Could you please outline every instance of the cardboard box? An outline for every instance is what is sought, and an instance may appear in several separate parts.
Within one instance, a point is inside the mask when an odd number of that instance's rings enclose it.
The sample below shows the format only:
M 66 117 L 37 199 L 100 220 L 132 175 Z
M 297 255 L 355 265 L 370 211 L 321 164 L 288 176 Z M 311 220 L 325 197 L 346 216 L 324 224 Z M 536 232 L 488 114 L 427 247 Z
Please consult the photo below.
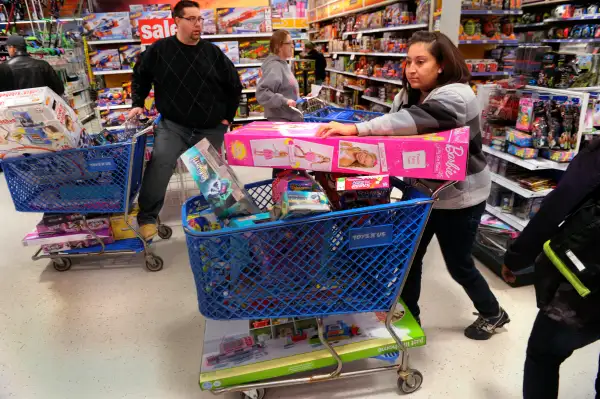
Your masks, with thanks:
M 129 5 L 130 13 L 149 11 L 171 11 L 171 4 L 164 3 L 162 4 L 137 4 Z
M 269 40 L 260 40 L 256 41 L 244 41 L 239 43 L 240 63 L 251 63 L 259 61 L 265 59 L 269 55 L 270 47 Z
M 533 147 L 533 140 L 531 134 L 525 133 L 516 129 L 510 128 L 506 128 L 506 140 L 511 143 L 521 147 Z
M 217 8 L 217 25 L 219 34 L 232 34 L 255 33 L 272 32 L 271 7 L 250 7 L 248 8 Z
M 237 41 L 229 41 L 225 42 L 213 42 L 213 44 L 220 48 L 223 52 L 232 62 L 232 63 L 236 64 L 240 62 L 239 53 L 239 47 Z
M 121 240 L 135 238 L 137 237 L 136 233 L 126 224 L 124 215 L 123 214 L 119 215 L 114 215 L 110 217 L 110 223 L 113 236 L 115 240 Z M 139 212 L 139 208 L 135 208 L 128 216 L 128 222 L 132 225 L 134 229 L 140 229 L 137 221 L 137 216 Z
M 200 9 L 202 19 L 204 19 L 202 31 L 202 35 L 212 35 L 217 33 L 216 18 L 215 9 Z
M 105 88 L 98 90 L 97 105 L 99 107 L 105 107 L 113 105 L 132 105 L 132 100 L 124 88 Z
M 121 70 L 121 65 L 120 58 L 118 49 L 108 49 L 91 51 L 89 52 L 90 62 L 93 71 L 104 71 Z
M 36 246 L 58 244 L 67 242 L 71 242 L 91 240 L 95 240 L 95 236 L 86 232 L 73 233 L 59 234 L 51 236 L 40 236 L 37 231 L 33 231 L 25 236 L 22 241 L 24 246 Z M 107 228 L 93 232 L 100 238 L 103 239 L 112 237 L 112 233 L 110 228 Z
M 86 143 L 86 135 L 74 112 L 62 98 L 47 87 L 19 90 L 0 93 L 0 159 L 7 157 L 13 157 L 26 154 L 42 153 L 81 147 Z
M 132 33 L 130 17 L 129 12 L 113 12 L 111 13 L 96 13 L 87 15 L 83 17 L 83 25 L 84 35 L 88 37 L 89 40 L 117 40 L 132 39 Z
M 115 127 L 123 125 L 125 123 L 129 110 L 125 109 L 126 110 L 100 110 L 100 121 L 102 127 Z
M 261 68 L 244 68 L 242 69 L 238 69 L 238 73 L 240 77 L 240 80 L 244 89 L 249 89 L 257 87 L 258 81 L 261 75 Z
M 335 360 L 321 344 L 317 335 L 316 322 L 315 318 L 285 318 L 281 319 L 239 320 L 226 321 L 206 319 L 202 362 L 200 376 L 200 385 L 203 390 L 208 390 L 296 374 L 301 371 L 308 371 L 335 365 Z M 361 359 L 384 356 L 398 351 L 397 345 L 384 326 L 386 314 L 382 312 L 345 315 L 333 315 L 324 317 L 324 326 L 332 326 L 332 330 L 345 332 L 332 344 L 344 363 Z M 403 303 L 398 303 L 394 311 L 395 317 L 393 327 L 407 348 L 424 346 L 426 342 L 425 334 Z M 230 345 L 240 342 L 243 349 L 235 352 L 230 349 L 241 345 Z
M 141 45 L 123 45 L 118 48 L 121 66 L 121 69 L 134 69 L 135 64 L 138 60 L 141 53 Z
M 91 240 L 86 240 L 66 242 L 53 244 L 46 244 L 41 246 L 42 251 L 44 254 L 48 254 L 68 251 L 91 247 L 99 244 L 96 239 L 89 239 Z M 104 244 L 109 244 L 114 243 L 115 239 L 112 236 L 108 237 L 99 237 Z
M 139 25 L 138 21 L 142 19 L 147 20 L 155 20 L 153 19 L 163 20 L 171 17 L 170 6 L 169 9 L 164 11 L 132 11 L 130 14 L 130 21 L 132 33 L 132 38 L 140 38 Z
M 560 163 L 571 162 L 576 155 L 576 151 L 553 150 L 546 149 L 542 149 L 540 153 L 541 157 Z
M 88 232 L 81 221 L 69 221 L 57 224 L 49 224 L 42 221 L 36 226 L 37 235 L 44 236 Z M 87 220 L 87 228 L 93 231 L 97 231 L 110 228 L 110 222 L 108 217 L 99 217 Z
M 395 136 L 331 137 L 326 139 L 315 137 L 320 124 L 311 123 L 263 122 L 254 122 L 241 129 L 225 134 L 225 141 L 228 161 L 231 165 L 294 169 L 374 175 L 385 174 L 396 176 L 445 180 L 465 180 L 469 143 L 469 131 L 467 127 L 433 134 L 413 136 Z

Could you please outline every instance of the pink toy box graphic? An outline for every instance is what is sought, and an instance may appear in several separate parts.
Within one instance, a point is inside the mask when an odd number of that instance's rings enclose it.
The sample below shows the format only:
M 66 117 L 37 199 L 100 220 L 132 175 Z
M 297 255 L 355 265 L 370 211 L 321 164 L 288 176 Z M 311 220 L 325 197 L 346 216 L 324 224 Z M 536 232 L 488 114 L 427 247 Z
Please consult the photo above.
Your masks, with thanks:
M 387 174 L 395 176 L 444 180 L 465 180 L 470 130 L 466 127 L 432 134 L 412 136 L 392 136 L 340 137 L 320 138 L 315 136 L 320 124 L 313 123 L 255 122 L 240 129 L 227 133 L 225 139 L 228 161 L 231 165 L 269 167 L 361 174 Z

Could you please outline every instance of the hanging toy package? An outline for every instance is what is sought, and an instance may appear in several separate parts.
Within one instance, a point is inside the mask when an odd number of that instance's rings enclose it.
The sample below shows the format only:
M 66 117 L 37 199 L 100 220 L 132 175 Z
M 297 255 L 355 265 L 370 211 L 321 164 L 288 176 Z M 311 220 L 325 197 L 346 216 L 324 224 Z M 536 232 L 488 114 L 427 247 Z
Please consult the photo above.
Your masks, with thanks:
M 548 131 L 549 129 L 546 114 L 546 100 L 541 99 L 535 102 L 533 111 L 534 119 L 532 125 L 532 130 L 533 146 L 536 148 L 548 148 Z

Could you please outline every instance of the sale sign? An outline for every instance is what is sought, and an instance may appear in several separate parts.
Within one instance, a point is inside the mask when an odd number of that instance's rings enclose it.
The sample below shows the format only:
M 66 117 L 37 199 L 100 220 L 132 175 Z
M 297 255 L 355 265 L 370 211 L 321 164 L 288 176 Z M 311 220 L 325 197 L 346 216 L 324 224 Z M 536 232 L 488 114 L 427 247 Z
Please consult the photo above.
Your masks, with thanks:
M 140 19 L 138 22 L 139 33 L 142 45 L 149 45 L 160 39 L 175 35 L 176 33 L 176 26 L 174 21 L 171 17 L 166 19 Z

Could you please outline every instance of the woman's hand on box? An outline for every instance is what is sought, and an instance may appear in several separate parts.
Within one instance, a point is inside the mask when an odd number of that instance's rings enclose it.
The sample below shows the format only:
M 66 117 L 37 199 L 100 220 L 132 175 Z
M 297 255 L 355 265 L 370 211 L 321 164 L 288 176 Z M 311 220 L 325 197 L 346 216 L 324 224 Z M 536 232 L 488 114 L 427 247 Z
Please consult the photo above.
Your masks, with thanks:
M 317 137 L 321 137 L 325 138 L 338 135 L 341 136 L 357 136 L 358 132 L 357 128 L 355 124 L 343 124 L 336 122 L 331 122 L 326 125 L 322 125 L 319 129 L 317 133 Z

